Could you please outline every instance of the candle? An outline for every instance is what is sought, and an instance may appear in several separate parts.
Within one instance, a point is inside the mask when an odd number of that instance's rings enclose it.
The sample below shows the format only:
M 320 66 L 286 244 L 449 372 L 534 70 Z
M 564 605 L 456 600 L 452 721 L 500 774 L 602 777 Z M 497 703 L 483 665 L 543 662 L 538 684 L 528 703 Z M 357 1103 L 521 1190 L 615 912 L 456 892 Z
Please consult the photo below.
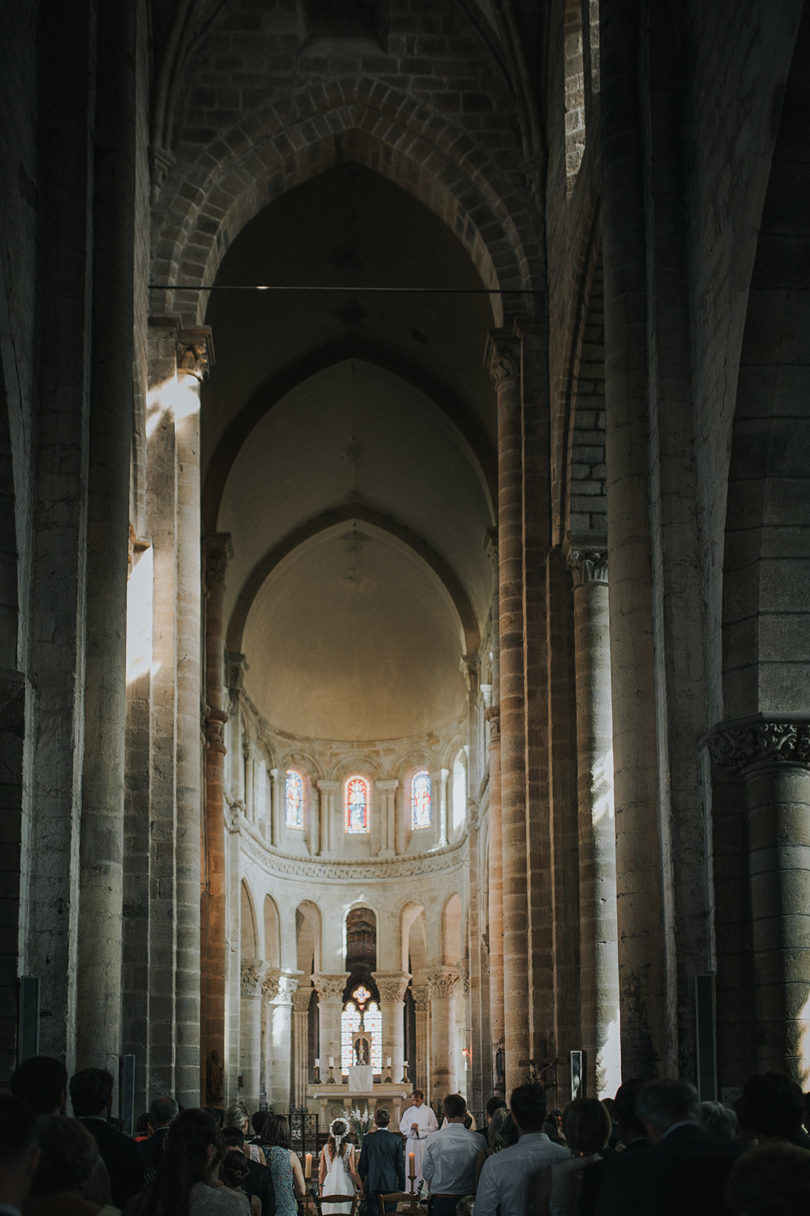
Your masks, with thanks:
M 329 1055 L 328 1060 L 328 1064 L 331 1069 L 334 1065 L 334 1057 Z
M 320 1065 L 320 1060 L 317 1056 L 314 1061 L 314 1066 L 317 1070 L 318 1069 Z
M 409 1159 L 409 1178 L 414 1179 L 416 1175 L 415 1172 L 415 1153 L 410 1151 L 408 1155 Z
M 311 1179 L 312 1163 L 312 1153 L 306 1153 L 305 1158 L 305 1179 Z
M 387 1057 L 386 1062 L 387 1067 L 391 1068 L 392 1061 L 391 1057 Z

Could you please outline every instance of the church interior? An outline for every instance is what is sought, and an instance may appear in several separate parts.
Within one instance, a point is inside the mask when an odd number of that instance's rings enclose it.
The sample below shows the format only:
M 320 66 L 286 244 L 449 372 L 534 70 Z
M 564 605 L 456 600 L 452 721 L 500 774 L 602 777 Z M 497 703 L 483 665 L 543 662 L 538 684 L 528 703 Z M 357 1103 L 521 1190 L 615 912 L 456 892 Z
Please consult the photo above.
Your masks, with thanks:
M 433 1102 L 460 1090 L 473 1111 L 530 1077 L 544 1082 L 555 1107 L 580 1094 L 611 1097 L 623 1078 L 676 1074 L 729 1101 L 753 1071 L 775 1069 L 810 1087 L 810 10 L 799 0 L 235 0 L 38 0 L 16 7 L 0 45 L 0 496 L 0 783 L 2 842 L 0 1050 L 3 1078 L 33 1049 L 80 1067 L 129 1065 L 134 1108 L 169 1093 L 182 1104 L 317 1111 L 325 1122 L 347 1104 L 352 1069 L 366 1070 L 369 1092 L 397 1103 L 419 1085 Z

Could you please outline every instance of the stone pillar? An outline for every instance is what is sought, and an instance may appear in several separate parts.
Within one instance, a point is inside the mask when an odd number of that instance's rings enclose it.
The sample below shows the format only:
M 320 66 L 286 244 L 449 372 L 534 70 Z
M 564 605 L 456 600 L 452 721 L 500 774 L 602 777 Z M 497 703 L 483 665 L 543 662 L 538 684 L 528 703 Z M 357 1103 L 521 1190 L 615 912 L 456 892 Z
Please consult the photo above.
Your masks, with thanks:
M 335 846 L 335 839 L 341 782 L 320 780 L 317 784 L 320 795 L 320 811 L 324 834 L 324 851 L 334 854 Z
M 489 952 L 489 988 L 490 1050 L 493 1062 L 493 1091 L 503 1096 L 505 1091 L 505 1077 L 498 1070 L 495 1062 L 499 1046 L 503 1048 L 505 1032 L 504 1020 L 503 931 L 503 862 L 501 840 L 500 769 L 500 737 L 499 706 L 493 705 L 485 713 L 489 728 L 490 786 L 489 811 L 489 918 L 487 930 L 487 940 Z
M 182 331 L 178 359 L 175 423 L 177 467 L 177 666 L 177 713 L 176 894 L 176 1099 L 183 1107 L 199 1104 L 200 1085 L 201 990 L 200 913 L 201 859 L 201 733 L 200 712 L 202 681 L 200 624 L 202 619 L 202 585 L 200 515 L 200 384 L 214 358 L 209 328 Z M 224 1036 L 224 1001 L 222 1010 L 209 1010 L 215 1034 Z M 216 963 L 220 971 L 224 968 L 224 953 Z M 209 1038 L 208 1024 L 203 1034 Z
M 229 538 L 228 534 L 215 534 L 206 538 L 204 547 L 205 565 L 205 697 L 207 708 L 205 723 L 205 844 L 202 913 L 203 1009 L 202 1014 L 203 1032 L 201 1048 L 203 1062 L 216 1050 L 221 1061 L 225 1058 L 226 877 L 224 811 L 225 748 L 224 733 L 228 717 L 223 696 L 225 649 L 224 601 Z M 212 1095 L 205 1093 L 205 1103 L 216 1105 Z
M 805 717 L 759 716 L 722 724 L 715 729 L 709 742 L 712 759 L 719 767 L 740 773 L 744 781 L 747 814 L 751 933 L 753 964 L 753 1021 L 756 1028 L 757 1070 L 788 1072 L 805 1089 L 810 1065 L 810 878 L 810 721 Z
M 263 988 L 263 995 L 267 1004 L 267 1038 L 265 1086 L 269 1099 L 278 1110 L 286 1110 L 292 1101 L 291 1082 L 293 1078 L 293 1050 L 298 1051 L 298 1042 L 293 1043 L 293 1007 L 302 972 L 272 969 L 267 971 Z M 305 1098 L 301 1102 L 295 1101 L 299 1105 L 305 1105 Z
M 321 853 L 323 848 L 322 839 L 322 826 L 320 813 L 320 809 L 316 801 L 313 798 L 313 804 L 309 809 L 309 814 L 305 821 L 305 827 L 308 835 L 309 849 L 311 855 L 316 856 Z
M 401 855 L 405 852 L 406 826 L 405 791 L 401 786 L 394 794 L 395 817 L 394 822 L 394 847 L 396 855 Z
M 97 14 L 92 186 L 92 310 L 90 316 L 90 397 L 84 641 L 85 698 L 83 731 L 74 737 L 84 742 L 80 831 L 80 892 L 76 968 L 76 1067 L 113 1062 L 121 1049 L 122 933 L 126 696 L 126 631 L 131 441 L 133 427 L 134 303 L 137 95 L 135 72 L 138 17 L 136 7 L 121 0 L 110 0 Z M 54 514 L 68 509 L 66 500 L 55 503 Z
M 313 976 L 312 981 L 318 993 L 319 1003 L 319 1025 L 321 1071 L 322 1079 L 328 1077 L 328 1061 L 331 1056 L 334 1060 L 334 1078 L 336 1082 L 340 1080 L 341 1054 L 341 1017 L 343 1006 L 343 995 L 349 972 L 328 974 L 322 973 Z
M 399 780 L 375 781 L 375 787 L 377 794 L 378 812 L 380 823 L 380 837 L 379 856 L 384 857 L 394 856 L 395 846 L 395 792 L 399 784 Z
M 427 983 L 421 982 L 411 985 L 415 1008 L 415 1036 L 416 1040 L 415 1059 L 409 1061 L 409 1070 L 414 1083 L 414 1087 L 422 1089 L 428 1095 L 430 1090 L 430 1074 L 431 1060 L 429 1027 L 430 995 Z
M 260 1064 L 261 1060 L 262 994 L 263 964 L 243 961 L 241 967 L 240 1034 L 239 1070 L 242 1078 L 241 1098 L 250 1109 L 258 1109 L 261 1086 Z
M 456 1091 L 455 1058 L 455 993 L 461 978 L 459 968 L 444 966 L 427 975 L 426 980 L 430 995 L 430 1035 L 431 1055 L 430 1078 L 430 1098 L 434 1101 L 442 1101 L 445 1095 Z
M 384 1077 L 386 1071 L 385 1062 L 388 1057 L 392 1059 L 391 1074 L 395 1083 L 399 1082 L 403 1074 L 404 1050 L 404 1023 L 403 1000 L 410 978 L 410 974 L 397 972 L 391 973 L 373 972 L 380 994 L 382 1021 L 383 1044 L 382 1056 Z
M 607 562 L 604 550 L 571 547 L 567 557 L 574 584 L 574 617 L 578 774 L 578 828 L 580 867 L 580 937 L 581 1025 L 588 1069 L 587 1092 L 612 1097 L 621 1082 L 618 952 L 616 916 L 616 877 Z
M 526 857 L 525 692 L 524 686 L 522 413 L 521 409 L 519 343 L 504 331 L 491 332 L 485 361 L 497 393 L 498 427 L 498 492 L 500 751 L 503 877 L 503 920 L 504 1016 L 507 1086 L 511 1086 L 521 1074 L 519 1060 L 529 1058 L 528 939 L 529 934 Z
M 309 1009 L 312 991 L 312 987 L 308 982 L 306 986 L 299 986 L 293 995 L 293 1047 L 294 1051 L 293 1074 L 293 1102 L 296 1107 L 304 1107 L 307 1103 L 307 1088 L 310 1078 L 309 1045 Z M 325 1076 L 326 1072 L 321 1072 L 321 1078 Z
M 274 767 L 270 772 L 271 784 L 270 837 L 270 842 L 273 847 L 278 848 L 280 843 L 282 826 L 285 812 L 284 804 L 286 775 L 284 771 Z

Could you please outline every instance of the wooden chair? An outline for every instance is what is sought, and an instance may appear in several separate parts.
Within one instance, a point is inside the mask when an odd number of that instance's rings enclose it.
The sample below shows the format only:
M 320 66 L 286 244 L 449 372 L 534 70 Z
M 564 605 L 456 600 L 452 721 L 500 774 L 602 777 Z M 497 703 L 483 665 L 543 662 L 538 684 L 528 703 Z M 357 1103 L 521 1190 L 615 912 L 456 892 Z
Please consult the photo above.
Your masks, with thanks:
M 356 1216 L 357 1209 L 359 1202 L 359 1193 L 355 1190 L 352 1196 L 344 1195 L 314 1195 L 319 1215 L 322 1213 L 322 1204 L 346 1204 L 351 1200 L 351 1207 L 349 1216 Z
M 388 1216 L 386 1209 L 386 1203 L 394 1204 L 394 1213 L 398 1216 L 427 1216 L 429 1209 L 429 1203 L 427 1195 L 420 1199 L 417 1195 L 409 1192 L 395 1192 L 379 1195 L 380 1211 L 380 1216 Z M 369 1212 L 367 1216 L 373 1216 Z

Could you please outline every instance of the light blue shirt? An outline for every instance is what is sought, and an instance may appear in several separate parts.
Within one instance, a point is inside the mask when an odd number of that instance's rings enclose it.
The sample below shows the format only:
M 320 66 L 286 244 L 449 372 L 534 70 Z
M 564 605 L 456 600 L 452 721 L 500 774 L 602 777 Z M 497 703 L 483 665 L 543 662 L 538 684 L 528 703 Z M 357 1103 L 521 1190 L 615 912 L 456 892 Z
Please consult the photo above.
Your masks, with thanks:
M 569 1159 L 571 1155 L 568 1149 L 551 1141 L 545 1133 L 524 1133 L 516 1144 L 500 1151 L 487 1158 L 482 1170 L 475 1199 L 475 1216 L 526 1216 L 528 1205 L 528 1193 L 530 1180 L 537 1171 L 561 1161 Z
M 482 1138 L 460 1124 L 449 1123 L 446 1127 L 429 1135 L 426 1141 L 422 1163 L 422 1175 L 428 1183 L 432 1194 L 448 1194 L 459 1195 L 472 1194 L 475 1189 L 475 1159 L 484 1146 Z

